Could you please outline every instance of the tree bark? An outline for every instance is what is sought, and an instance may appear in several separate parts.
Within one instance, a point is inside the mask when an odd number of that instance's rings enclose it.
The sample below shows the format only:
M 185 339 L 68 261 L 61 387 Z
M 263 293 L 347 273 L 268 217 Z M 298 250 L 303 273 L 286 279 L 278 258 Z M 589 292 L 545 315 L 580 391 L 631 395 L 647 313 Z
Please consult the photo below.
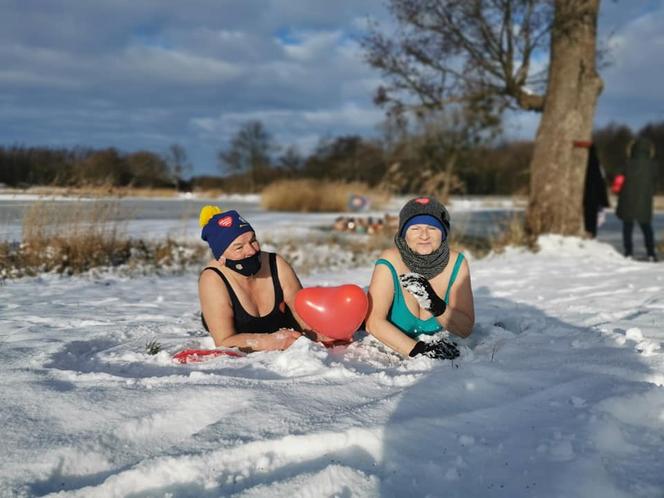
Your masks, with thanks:
M 574 140 L 591 140 L 594 116 L 598 97 L 602 89 L 602 81 L 596 70 L 596 40 L 597 22 L 600 0 L 555 0 L 555 13 L 554 24 L 551 34 L 549 74 L 543 112 L 536 137 L 531 165 L 530 197 L 526 218 L 527 229 L 530 234 L 555 233 L 580 236 L 583 232 L 582 194 L 588 149 L 574 147 Z

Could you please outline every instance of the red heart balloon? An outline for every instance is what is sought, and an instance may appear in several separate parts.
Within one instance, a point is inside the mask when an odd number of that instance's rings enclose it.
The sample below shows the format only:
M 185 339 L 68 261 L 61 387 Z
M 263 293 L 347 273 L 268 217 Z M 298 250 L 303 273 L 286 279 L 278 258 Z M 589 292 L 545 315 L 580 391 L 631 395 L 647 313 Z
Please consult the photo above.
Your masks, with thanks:
M 335 287 L 315 287 L 303 288 L 296 294 L 294 306 L 297 313 L 311 329 L 319 333 L 332 338 L 342 340 L 349 340 L 365 318 L 368 310 L 368 299 L 364 291 L 357 285 L 349 284 Z

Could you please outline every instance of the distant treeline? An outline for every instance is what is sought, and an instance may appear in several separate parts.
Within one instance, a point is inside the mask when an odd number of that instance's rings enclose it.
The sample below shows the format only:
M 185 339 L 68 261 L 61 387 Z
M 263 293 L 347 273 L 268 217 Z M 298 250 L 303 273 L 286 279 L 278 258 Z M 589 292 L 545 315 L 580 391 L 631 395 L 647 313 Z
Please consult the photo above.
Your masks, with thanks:
M 0 147 L 0 182 L 13 187 L 24 187 L 38 185 L 60 186 L 64 187 L 95 186 L 172 187 L 178 183 L 165 157 L 149 151 L 141 151 L 130 153 L 124 153 L 112 148 L 98 150 L 78 148 L 71 149 L 61 148 L 15 146 Z
M 271 142 L 261 124 L 254 122 L 247 127 L 259 127 L 218 154 L 224 176 L 195 176 L 185 182 L 182 175 L 189 169 L 184 148 L 174 144 L 164 156 L 148 151 L 125 153 L 112 148 L 98 150 L 19 146 L 0 147 L 0 182 L 13 187 L 44 185 L 71 187 L 99 186 L 114 187 L 175 187 L 182 190 L 217 189 L 233 192 L 257 191 L 276 180 L 294 178 L 362 182 L 372 187 L 381 187 L 395 193 L 422 192 L 436 192 L 448 181 L 450 193 L 478 195 L 510 195 L 527 193 L 529 182 L 529 164 L 532 152 L 532 141 L 506 141 L 491 145 L 476 145 L 453 150 L 457 157 L 453 168 L 445 168 L 445 157 L 450 151 L 440 146 L 440 138 L 413 134 L 390 140 L 369 140 L 359 136 L 345 136 L 324 140 L 307 156 L 303 156 L 292 145 L 279 154 L 273 153 L 280 148 Z M 593 138 L 609 181 L 623 168 L 628 144 L 637 135 L 645 136 L 655 144 L 659 166 L 658 193 L 664 193 L 664 121 L 647 125 L 637 132 L 624 125 L 612 124 L 596 130 Z

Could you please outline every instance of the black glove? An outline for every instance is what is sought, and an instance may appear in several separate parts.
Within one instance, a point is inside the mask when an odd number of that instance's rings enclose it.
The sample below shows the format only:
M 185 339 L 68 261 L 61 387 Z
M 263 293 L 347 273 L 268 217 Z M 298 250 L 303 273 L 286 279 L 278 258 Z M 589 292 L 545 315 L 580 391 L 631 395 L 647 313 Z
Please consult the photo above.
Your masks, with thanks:
M 443 339 L 438 340 L 430 343 L 426 343 L 422 341 L 418 341 L 409 354 L 409 357 L 414 357 L 419 355 L 423 355 L 433 359 L 456 359 L 460 354 L 458 349 L 456 343 L 447 341 Z
M 445 312 L 447 305 L 444 300 L 437 295 L 433 289 L 429 281 L 422 275 L 416 273 L 400 274 L 400 281 L 402 286 L 415 297 L 421 307 L 429 312 L 436 317 L 441 315 Z

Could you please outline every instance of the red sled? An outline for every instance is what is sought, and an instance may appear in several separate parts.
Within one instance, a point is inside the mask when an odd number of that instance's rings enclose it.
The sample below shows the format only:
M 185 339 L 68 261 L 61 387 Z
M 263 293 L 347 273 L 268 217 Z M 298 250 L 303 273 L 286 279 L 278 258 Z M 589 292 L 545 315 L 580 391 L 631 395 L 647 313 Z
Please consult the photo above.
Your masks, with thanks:
M 206 349 L 185 349 L 173 355 L 173 359 L 180 364 L 191 363 L 200 363 L 212 358 L 220 356 L 241 357 L 246 356 L 243 353 L 230 350 Z

